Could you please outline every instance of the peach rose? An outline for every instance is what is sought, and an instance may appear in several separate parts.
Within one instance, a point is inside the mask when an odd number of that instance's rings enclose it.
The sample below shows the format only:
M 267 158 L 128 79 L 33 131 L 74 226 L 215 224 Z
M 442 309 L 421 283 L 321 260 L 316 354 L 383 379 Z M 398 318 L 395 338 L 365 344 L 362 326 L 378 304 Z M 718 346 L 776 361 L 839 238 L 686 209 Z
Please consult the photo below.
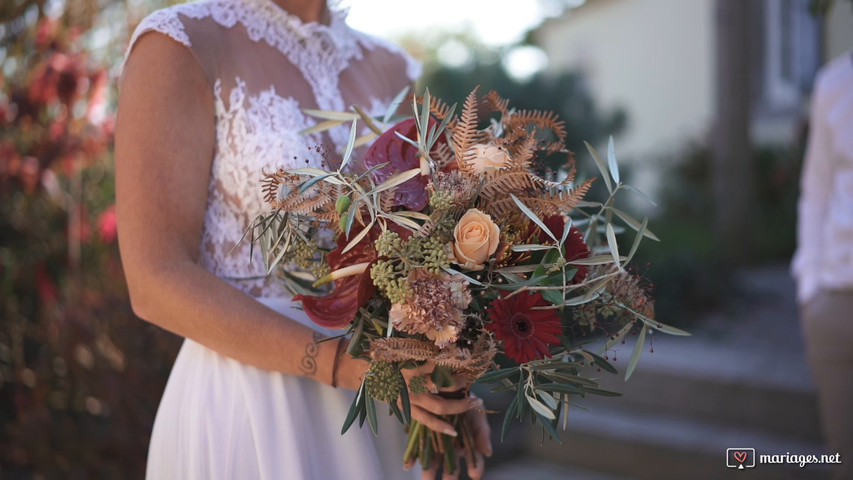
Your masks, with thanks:
M 467 270 L 483 270 L 484 264 L 496 251 L 499 241 L 500 229 L 491 219 L 489 215 L 477 209 L 469 209 L 458 222 L 454 230 L 454 241 L 452 245 L 452 253 L 451 260 Z
M 500 147 L 478 144 L 471 147 L 467 152 L 468 164 L 471 165 L 475 173 L 482 174 L 486 169 L 491 168 L 498 169 L 503 167 L 509 160 L 509 156 L 505 149 Z

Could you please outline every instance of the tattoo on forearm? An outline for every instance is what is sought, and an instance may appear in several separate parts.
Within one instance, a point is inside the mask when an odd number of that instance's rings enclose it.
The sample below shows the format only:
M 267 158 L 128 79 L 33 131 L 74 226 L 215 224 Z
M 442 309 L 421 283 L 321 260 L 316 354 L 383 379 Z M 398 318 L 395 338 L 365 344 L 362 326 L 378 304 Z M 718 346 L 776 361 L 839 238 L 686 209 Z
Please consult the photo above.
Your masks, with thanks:
M 315 375 L 317 371 L 317 358 L 320 349 L 318 342 L 324 338 L 324 336 L 317 332 L 313 332 L 312 337 L 312 341 L 305 345 L 305 354 L 300 363 L 300 369 L 304 375 L 309 377 Z

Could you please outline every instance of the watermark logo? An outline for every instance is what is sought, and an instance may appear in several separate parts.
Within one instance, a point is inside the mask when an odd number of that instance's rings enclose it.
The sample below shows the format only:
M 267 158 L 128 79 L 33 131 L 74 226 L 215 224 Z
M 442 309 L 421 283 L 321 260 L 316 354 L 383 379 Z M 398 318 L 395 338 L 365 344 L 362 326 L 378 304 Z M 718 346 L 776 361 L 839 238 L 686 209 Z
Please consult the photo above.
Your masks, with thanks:
M 756 460 L 755 452 L 755 448 L 728 448 L 726 452 L 727 456 L 726 461 L 728 468 L 736 468 L 740 470 L 747 468 L 754 468 Z

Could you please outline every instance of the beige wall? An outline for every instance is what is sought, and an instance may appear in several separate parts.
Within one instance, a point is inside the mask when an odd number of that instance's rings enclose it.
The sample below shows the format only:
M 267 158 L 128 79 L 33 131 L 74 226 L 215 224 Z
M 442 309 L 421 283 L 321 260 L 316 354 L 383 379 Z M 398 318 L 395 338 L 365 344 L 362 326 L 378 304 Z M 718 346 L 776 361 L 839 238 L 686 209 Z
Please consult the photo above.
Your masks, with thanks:
M 617 150 L 621 157 L 640 157 L 664 151 L 671 151 L 691 139 L 702 139 L 706 136 L 713 110 L 713 11 L 713 0 L 588 0 L 586 4 L 563 18 L 547 22 L 537 33 L 537 40 L 549 55 L 549 70 L 556 71 L 567 68 L 579 68 L 586 73 L 594 96 L 605 107 L 623 106 L 629 115 L 629 129 L 617 139 Z
M 825 61 L 828 61 L 846 53 L 853 49 L 853 6 L 850 1 L 836 1 L 826 20 L 824 34 Z

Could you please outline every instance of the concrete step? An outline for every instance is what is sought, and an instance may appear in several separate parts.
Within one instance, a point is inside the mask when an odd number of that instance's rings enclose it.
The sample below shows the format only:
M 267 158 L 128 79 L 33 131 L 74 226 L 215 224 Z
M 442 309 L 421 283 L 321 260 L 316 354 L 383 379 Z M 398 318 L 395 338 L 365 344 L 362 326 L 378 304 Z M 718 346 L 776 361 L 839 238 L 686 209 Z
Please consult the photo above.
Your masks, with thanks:
M 819 423 L 817 398 L 814 389 L 797 385 L 763 382 L 760 377 L 744 378 L 715 376 L 651 368 L 638 370 L 628 383 L 624 381 L 622 376 L 608 375 L 599 379 L 602 387 L 623 393 L 623 397 L 590 398 L 587 403 L 593 408 L 614 408 L 631 409 L 639 414 L 655 414 L 663 412 L 669 415 L 702 420 L 719 425 L 735 426 L 744 429 L 752 429 L 794 437 L 813 442 L 820 442 L 822 438 Z
M 484 477 L 487 480 L 581 480 L 637 480 L 636 478 L 619 475 L 613 475 L 559 464 L 527 456 L 496 464 L 488 463 Z
M 635 411 L 597 407 L 589 412 L 574 407 L 569 413 L 568 430 L 561 434 L 563 444 L 548 440 L 539 447 L 531 446 L 526 452 L 533 457 L 578 468 L 639 479 L 658 480 L 717 480 L 732 475 L 726 464 L 726 448 L 755 448 L 756 455 L 771 454 L 821 455 L 827 453 L 820 444 L 752 429 L 669 415 L 662 412 L 655 414 L 640 414 Z M 794 465 L 758 465 L 743 477 L 758 480 L 792 480 L 801 479 L 818 480 L 829 478 L 830 467 L 823 465 L 808 465 L 804 468 Z M 541 429 L 534 428 L 527 431 L 530 445 L 541 443 L 542 436 Z

